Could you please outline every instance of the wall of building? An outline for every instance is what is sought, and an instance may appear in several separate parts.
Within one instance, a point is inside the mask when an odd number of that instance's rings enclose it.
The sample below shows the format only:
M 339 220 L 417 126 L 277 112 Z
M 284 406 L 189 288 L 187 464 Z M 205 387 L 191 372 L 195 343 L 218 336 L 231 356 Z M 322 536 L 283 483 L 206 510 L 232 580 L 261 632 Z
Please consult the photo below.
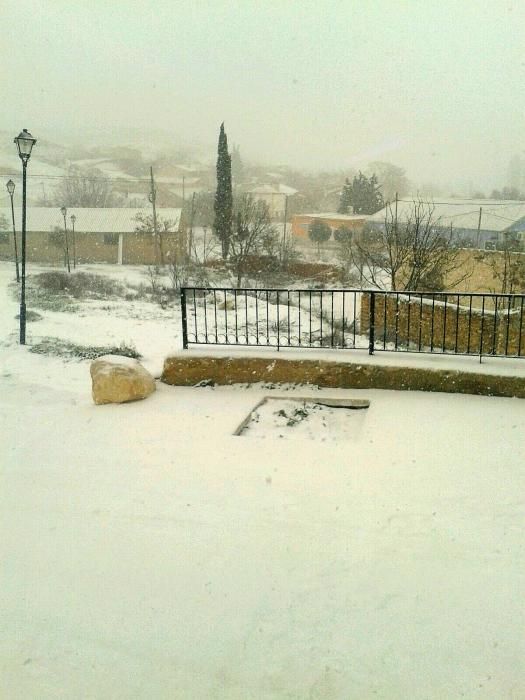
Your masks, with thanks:
M 73 262 L 74 251 L 78 264 L 99 263 L 118 263 L 119 237 L 122 234 L 122 264 L 138 264 L 153 265 L 160 262 L 158 247 L 154 236 L 150 234 L 134 233 L 112 234 L 77 232 L 73 240 L 72 233 L 68 235 L 70 261 Z M 64 237 L 54 232 L 31 232 L 27 235 L 26 254 L 27 262 L 63 265 L 65 252 Z M 163 234 L 162 238 L 165 263 L 175 258 L 184 244 L 184 234 Z M 0 236 L 0 260 L 14 260 L 13 233 L 6 238 Z M 21 234 L 17 234 L 18 255 L 20 260 L 21 252 Z
M 362 231 L 366 222 L 366 218 L 360 219 L 356 219 L 348 220 L 335 218 L 328 218 L 322 217 L 320 220 L 334 230 L 344 227 L 350 230 L 358 233 Z M 319 218 L 314 215 L 295 215 L 292 219 L 292 234 L 298 238 L 308 239 L 308 229 L 311 223 Z

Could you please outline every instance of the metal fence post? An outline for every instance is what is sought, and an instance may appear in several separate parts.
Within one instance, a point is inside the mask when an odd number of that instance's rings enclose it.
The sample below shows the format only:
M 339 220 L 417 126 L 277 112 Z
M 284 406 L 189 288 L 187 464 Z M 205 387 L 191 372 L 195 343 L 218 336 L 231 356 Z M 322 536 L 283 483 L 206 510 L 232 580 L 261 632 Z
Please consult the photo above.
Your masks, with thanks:
M 370 291 L 369 317 L 369 354 L 373 355 L 374 351 L 375 339 L 375 293 Z
M 186 297 L 186 289 L 182 287 L 180 289 L 181 315 L 182 323 L 183 350 L 188 348 L 187 322 Z

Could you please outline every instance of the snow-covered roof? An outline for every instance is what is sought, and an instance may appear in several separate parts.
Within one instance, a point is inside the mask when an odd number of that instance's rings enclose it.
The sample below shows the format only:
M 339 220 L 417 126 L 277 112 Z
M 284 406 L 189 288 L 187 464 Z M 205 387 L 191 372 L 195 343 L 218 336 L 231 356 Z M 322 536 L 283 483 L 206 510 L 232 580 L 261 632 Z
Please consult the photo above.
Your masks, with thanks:
M 137 226 L 136 217 L 138 213 L 148 216 L 152 214 L 151 206 L 142 208 L 68 208 L 66 219 L 69 228 L 71 224 L 71 214 L 76 216 L 75 227 L 76 232 L 101 233 L 119 233 L 134 232 Z M 59 208 L 49 207 L 27 207 L 26 230 L 30 232 L 52 231 L 56 226 L 63 227 L 64 221 Z M 181 216 L 181 208 L 157 208 L 157 216 L 164 220 L 168 219 L 175 222 L 175 228 L 179 227 Z M 15 207 L 15 222 L 17 230 L 21 230 L 21 207 Z M 2 213 L 10 223 L 11 220 L 11 207 L 0 207 L 0 217 Z
M 480 230 L 499 232 L 505 230 L 518 220 L 525 217 L 525 202 L 490 200 L 439 199 L 441 200 L 428 203 L 433 207 L 433 219 L 446 226 L 452 224 L 455 229 L 468 229 L 477 230 L 479 222 L 480 208 L 482 209 Z M 397 210 L 398 220 L 402 221 L 407 219 L 413 209 L 414 200 L 404 199 L 398 201 Z M 387 212 L 387 206 L 369 217 L 370 222 L 383 223 Z M 390 207 L 393 215 L 395 205 L 391 203 Z M 389 219 L 392 214 L 388 213 Z
M 298 190 L 288 186 L 281 184 L 276 185 L 261 185 L 254 188 L 249 191 L 254 194 L 285 195 L 291 196 L 292 195 L 297 194 Z
M 326 212 L 328 213 L 311 213 L 297 214 L 296 217 L 305 217 L 319 219 L 334 219 L 344 221 L 366 220 L 370 219 L 370 215 L 360 214 L 354 214 L 350 215 L 346 214 L 334 213 Z

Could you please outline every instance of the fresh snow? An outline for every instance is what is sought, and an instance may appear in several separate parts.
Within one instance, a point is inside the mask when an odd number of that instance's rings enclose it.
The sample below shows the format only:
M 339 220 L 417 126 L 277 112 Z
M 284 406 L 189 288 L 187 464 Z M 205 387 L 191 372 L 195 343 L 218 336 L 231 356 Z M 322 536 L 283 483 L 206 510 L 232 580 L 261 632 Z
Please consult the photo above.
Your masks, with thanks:
M 10 700 L 92 698 L 273 700 L 292 699 L 520 698 L 525 696 L 525 581 L 524 577 L 525 401 L 457 395 L 283 387 L 289 397 L 369 398 L 370 409 L 355 412 L 362 424 L 348 440 L 281 439 L 270 424 L 262 441 L 232 434 L 258 402 L 273 391 L 271 387 L 173 387 L 162 385 L 145 402 L 95 407 L 90 396 L 89 363 L 33 354 L 17 344 L 16 305 L 5 289 L 13 271 L 0 263 L 0 451 L 1 455 L 0 696 Z M 180 316 L 175 308 L 163 309 L 145 302 L 83 303 L 78 314 L 40 311 L 44 319 L 28 324 L 30 343 L 46 335 L 97 345 L 129 340 L 144 356 L 144 365 L 158 373 L 163 356 L 180 349 Z M 97 268 L 130 281 L 145 280 L 139 269 Z M 446 358 L 417 358 L 443 367 Z M 474 358 L 456 358 L 475 368 L 480 367 Z M 268 359 L 295 353 L 266 351 Z M 334 358 L 333 352 L 318 349 L 317 356 Z

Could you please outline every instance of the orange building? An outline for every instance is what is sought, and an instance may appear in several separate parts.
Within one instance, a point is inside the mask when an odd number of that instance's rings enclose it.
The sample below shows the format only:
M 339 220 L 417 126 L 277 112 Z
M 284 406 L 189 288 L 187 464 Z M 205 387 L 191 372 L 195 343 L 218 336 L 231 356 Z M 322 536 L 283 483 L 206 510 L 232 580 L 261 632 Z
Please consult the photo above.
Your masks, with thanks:
M 299 239 L 308 239 L 308 233 L 309 227 L 313 221 L 318 220 L 322 221 L 330 227 L 332 231 L 332 237 L 334 231 L 344 227 L 356 233 L 360 233 L 369 217 L 368 215 L 347 215 L 335 213 L 322 213 L 318 214 L 302 214 L 294 215 L 292 219 L 292 234 Z

